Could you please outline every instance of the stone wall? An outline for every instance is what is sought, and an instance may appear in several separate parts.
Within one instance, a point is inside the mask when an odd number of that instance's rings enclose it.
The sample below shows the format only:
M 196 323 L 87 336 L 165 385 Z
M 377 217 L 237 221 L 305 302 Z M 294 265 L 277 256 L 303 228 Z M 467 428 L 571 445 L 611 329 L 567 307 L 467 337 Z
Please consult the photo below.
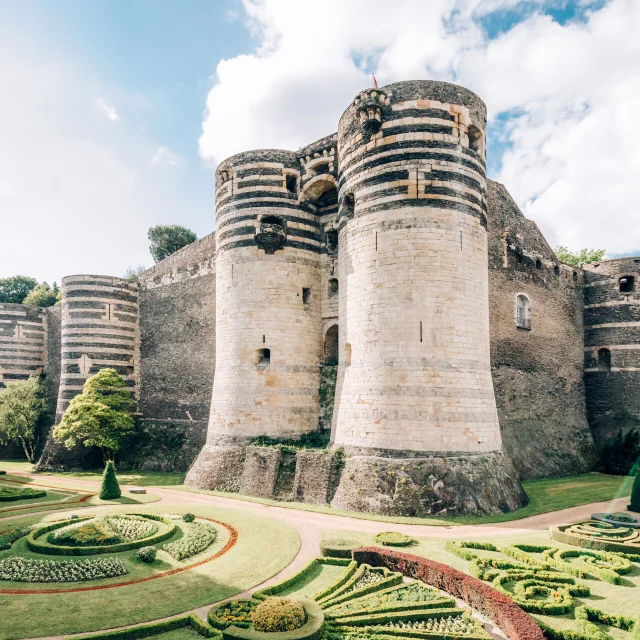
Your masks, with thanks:
M 559 264 L 553 252 L 535 224 L 523 216 L 503 185 L 488 181 L 489 295 L 492 370 L 503 443 L 523 479 L 564 475 L 586 471 L 593 465 L 593 443 L 586 420 L 582 365 L 582 271 Z M 516 326 L 516 297 L 522 293 L 530 300 L 531 329 Z
M 597 442 L 613 437 L 620 430 L 624 433 L 631 429 L 640 427 L 640 322 L 640 257 L 629 257 L 590 265 L 585 272 L 585 331 L 584 360 L 588 418 Z

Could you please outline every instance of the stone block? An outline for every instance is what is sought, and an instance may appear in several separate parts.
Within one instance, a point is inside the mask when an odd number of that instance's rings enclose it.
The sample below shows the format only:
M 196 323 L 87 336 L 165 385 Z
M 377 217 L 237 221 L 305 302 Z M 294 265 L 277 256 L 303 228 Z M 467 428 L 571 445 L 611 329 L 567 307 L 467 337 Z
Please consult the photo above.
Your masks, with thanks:
M 294 500 L 314 504 L 327 504 L 329 493 L 335 459 L 335 455 L 327 452 L 299 451 L 296 457 L 296 468 L 293 491 Z
M 240 492 L 245 495 L 267 498 L 272 498 L 282 458 L 282 454 L 279 449 L 268 447 L 247 446 L 242 474 L 240 481 Z

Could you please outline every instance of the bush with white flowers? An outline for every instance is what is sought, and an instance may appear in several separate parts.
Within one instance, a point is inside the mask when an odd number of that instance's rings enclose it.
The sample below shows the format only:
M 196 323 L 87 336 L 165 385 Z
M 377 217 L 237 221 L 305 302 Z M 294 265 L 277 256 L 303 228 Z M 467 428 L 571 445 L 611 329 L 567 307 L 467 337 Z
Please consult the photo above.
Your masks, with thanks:
M 86 581 L 110 578 L 124 575 L 129 572 L 119 558 L 107 558 L 91 559 L 77 562 L 71 561 L 39 560 L 19 557 L 10 557 L 0 561 L 0 580 L 19 582 L 53 583 Z
M 187 533 L 184 538 L 164 545 L 164 550 L 177 560 L 182 560 L 194 556 L 208 548 L 216 539 L 217 532 L 216 528 L 207 523 L 192 522 L 189 526 Z

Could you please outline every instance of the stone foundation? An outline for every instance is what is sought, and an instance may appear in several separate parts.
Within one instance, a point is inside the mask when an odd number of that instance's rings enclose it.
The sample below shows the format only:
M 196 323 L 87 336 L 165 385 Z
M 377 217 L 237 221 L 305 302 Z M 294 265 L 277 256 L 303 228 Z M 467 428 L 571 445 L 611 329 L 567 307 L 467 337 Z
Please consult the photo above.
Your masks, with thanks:
M 185 478 L 184 484 L 200 489 L 238 492 L 240 487 L 245 454 L 245 446 L 219 446 L 206 444 L 203 448 L 195 462 L 189 470 Z
M 299 451 L 296 457 L 296 470 L 293 489 L 293 497 L 295 501 L 322 505 L 327 504 L 335 468 L 336 455 L 323 452 L 305 451 Z
M 282 458 L 282 454 L 279 449 L 270 447 L 248 446 L 245 450 L 245 456 L 240 485 L 240 494 L 266 498 L 270 498 L 273 496 Z
M 374 455 L 351 455 L 347 457 L 337 490 L 330 506 L 337 508 L 380 515 L 403 516 L 447 516 L 467 514 L 493 514 L 513 511 L 527 504 L 528 498 L 519 483 L 517 472 L 509 458 L 503 452 L 494 452 L 481 455 L 468 455 L 453 457 L 424 457 L 396 458 L 378 457 Z

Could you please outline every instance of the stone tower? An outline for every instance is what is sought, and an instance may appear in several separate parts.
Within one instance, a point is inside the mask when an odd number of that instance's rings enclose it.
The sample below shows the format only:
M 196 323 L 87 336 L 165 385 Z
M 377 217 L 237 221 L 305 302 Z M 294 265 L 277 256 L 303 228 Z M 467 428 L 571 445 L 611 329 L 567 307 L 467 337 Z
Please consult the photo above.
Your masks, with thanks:
M 516 473 L 503 453 L 490 369 L 485 154 L 486 107 L 480 98 L 462 87 L 440 82 L 414 81 L 361 92 L 340 119 L 338 135 L 340 202 L 339 236 L 340 322 L 340 355 L 333 442 L 344 447 L 348 458 L 333 505 L 356 510 L 393 511 L 399 491 L 421 511 L 430 490 L 456 491 L 466 500 L 513 508 L 523 500 Z M 442 466 L 450 468 L 449 487 L 430 487 L 428 478 L 442 478 Z
M 584 294 L 585 308 L 584 322 L 585 336 L 585 387 L 588 419 L 596 442 L 615 436 L 619 430 L 625 431 L 640 425 L 640 396 L 637 391 L 640 386 L 640 298 L 639 292 L 640 257 L 627 257 L 585 266 L 584 276 L 585 280 Z
M 139 365 L 138 294 L 138 284 L 118 277 L 91 275 L 75 275 L 63 278 L 61 285 L 62 296 L 61 349 L 62 353 L 61 376 L 58 398 L 56 423 L 60 420 L 71 399 L 80 393 L 87 378 L 93 375 L 103 368 L 113 368 L 121 376 L 136 398 L 138 393 Z
M 317 429 L 319 413 L 319 368 L 322 350 L 318 224 L 316 214 L 299 203 L 300 166 L 295 153 L 279 150 L 263 150 L 235 155 L 218 166 L 216 178 L 217 225 L 216 290 L 216 367 L 207 442 L 185 481 L 197 486 L 238 488 L 245 446 L 254 438 L 262 435 L 291 439 Z

